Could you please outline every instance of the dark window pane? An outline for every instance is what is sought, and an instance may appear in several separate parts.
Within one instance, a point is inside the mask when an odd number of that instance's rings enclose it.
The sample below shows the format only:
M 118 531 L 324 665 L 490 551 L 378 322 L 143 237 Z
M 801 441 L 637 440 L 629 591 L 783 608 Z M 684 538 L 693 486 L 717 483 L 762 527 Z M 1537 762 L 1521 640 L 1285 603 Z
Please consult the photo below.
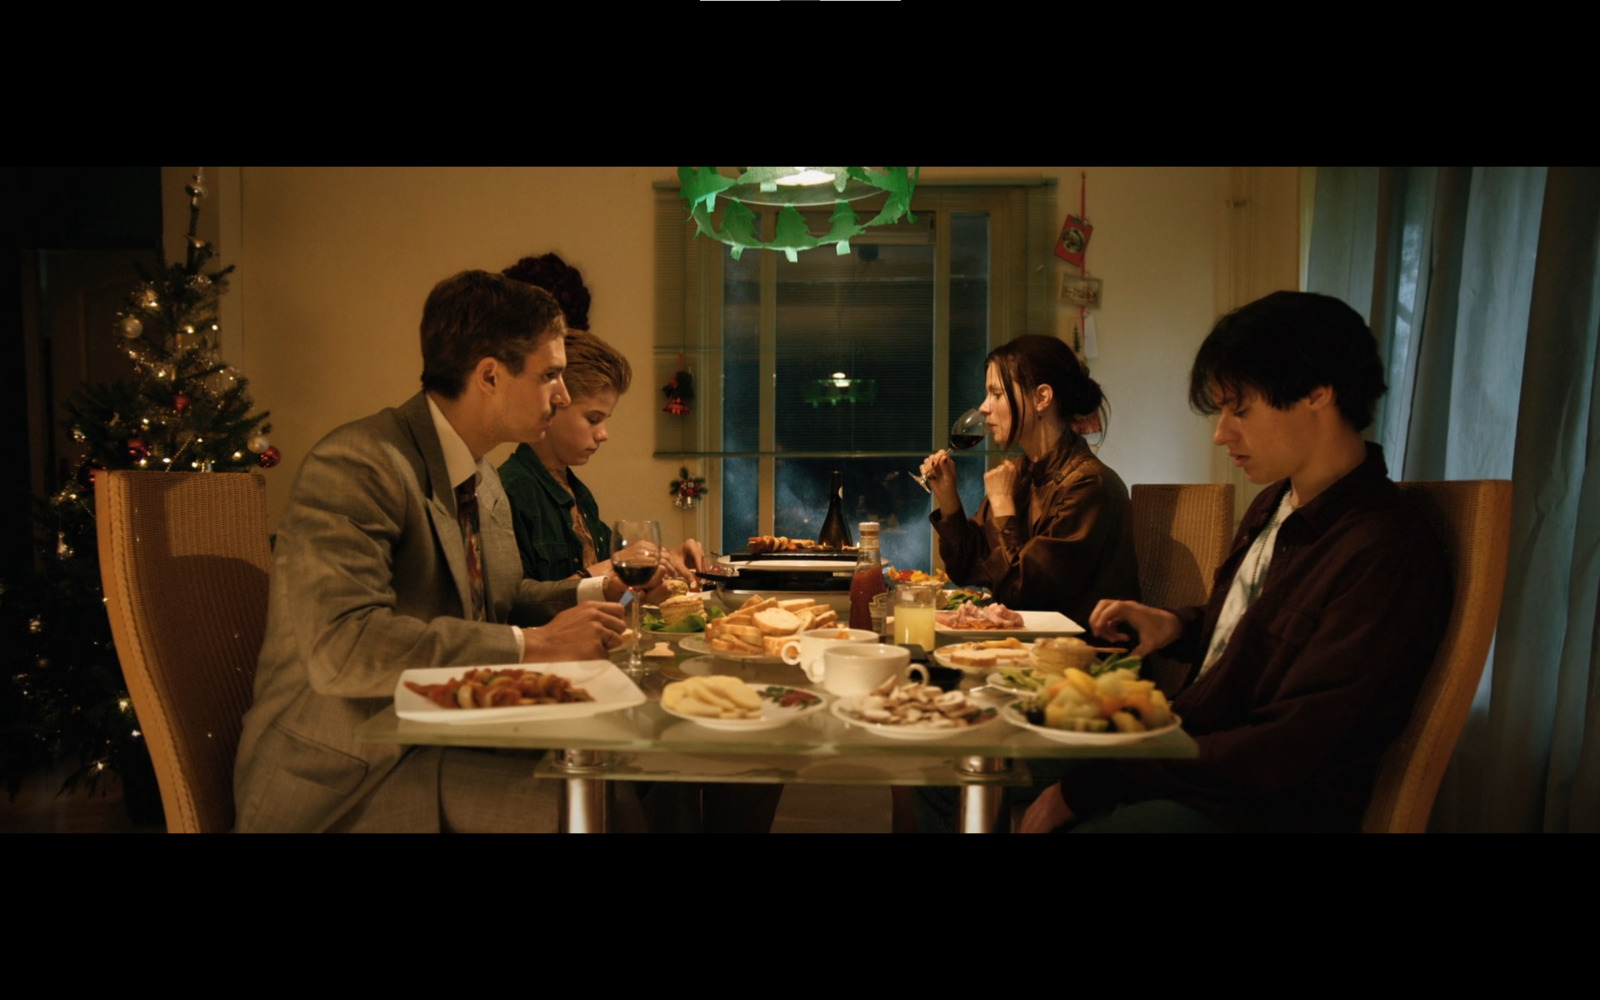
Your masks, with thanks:
M 758 494 L 759 460 L 754 458 L 730 458 L 722 460 L 722 534 L 720 551 L 726 553 L 747 551 L 749 537 L 758 535 Z
M 737 261 L 728 258 L 724 264 L 723 340 L 723 451 L 754 451 L 759 449 L 760 377 L 759 324 L 760 302 L 760 252 L 748 252 Z M 724 551 L 743 551 L 743 544 L 739 548 Z
M 989 350 L 989 220 L 987 215 L 976 213 L 956 213 L 951 216 L 951 312 L 949 417 L 953 421 L 968 409 L 978 407 L 983 400 L 985 374 L 984 359 Z M 941 440 L 937 444 L 942 448 L 946 442 Z
M 777 270 L 778 346 L 776 390 L 777 446 L 782 450 L 841 451 L 925 449 L 932 412 L 933 246 L 857 245 L 848 256 L 820 250 L 800 255 L 796 263 L 780 262 Z
M 827 512 L 831 472 L 838 468 L 843 474 L 843 512 L 855 541 L 859 542 L 858 524 L 863 521 L 878 521 L 884 560 L 900 568 L 931 569 L 930 496 L 908 477 L 918 461 L 885 457 L 879 459 L 780 459 L 776 462 L 777 498 L 774 533 L 791 537 L 816 538 Z

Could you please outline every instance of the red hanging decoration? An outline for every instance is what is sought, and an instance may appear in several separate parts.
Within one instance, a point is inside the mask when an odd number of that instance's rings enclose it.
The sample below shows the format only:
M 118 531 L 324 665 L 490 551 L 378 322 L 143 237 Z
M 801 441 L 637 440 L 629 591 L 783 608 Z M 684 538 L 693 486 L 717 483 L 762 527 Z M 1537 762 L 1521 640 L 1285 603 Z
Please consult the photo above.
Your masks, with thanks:
M 1070 215 L 1066 218 L 1055 248 L 1055 254 L 1073 265 L 1083 268 L 1088 244 L 1093 231 L 1093 226 L 1087 222 L 1086 199 L 1086 173 L 1080 173 L 1080 209 L 1077 216 Z
M 663 389 L 667 402 L 663 412 L 676 416 L 687 416 L 690 412 L 690 403 L 694 397 L 694 376 L 684 368 L 684 355 L 680 352 L 679 369 Z
M 682 509 L 693 510 L 708 491 L 704 477 L 692 477 L 686 467 L 681 467 L 678 478 L 672 480 L 669 486 L 669 492 L 673 497 L 674 505 Z

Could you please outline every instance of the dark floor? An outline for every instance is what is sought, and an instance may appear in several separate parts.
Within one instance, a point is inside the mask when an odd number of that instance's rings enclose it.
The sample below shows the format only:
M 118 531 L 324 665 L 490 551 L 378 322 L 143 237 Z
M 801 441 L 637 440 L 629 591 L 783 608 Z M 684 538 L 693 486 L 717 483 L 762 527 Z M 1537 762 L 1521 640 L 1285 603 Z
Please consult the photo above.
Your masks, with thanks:
M 69 772 L 69 768 L 60 765 L 36 773 L 25 780 L 16 797 L 11 799 L 0 790 L 0 833 L 161 833 L 166 829 L 160 824 L 136 824 L 128 815 L 120 779 L 113 777 L 103 780 L 97 792 L 78 791 L 58 795 L 62 782 Z
M 164 833 L 162 825 L 139 825 L 129 818 L 118 778 L 103 781 L 98 792 L 79 791 L 62 795 L 56 794 L 68 769 L 59 767 L 35 774 L 25 782 L 15 799 L 9 799 L 0 791 L 0 833 Z M 890 792 L 882 787 L 787 785 L 772 826 L 772 833 L 889 833 L 891 825 Z

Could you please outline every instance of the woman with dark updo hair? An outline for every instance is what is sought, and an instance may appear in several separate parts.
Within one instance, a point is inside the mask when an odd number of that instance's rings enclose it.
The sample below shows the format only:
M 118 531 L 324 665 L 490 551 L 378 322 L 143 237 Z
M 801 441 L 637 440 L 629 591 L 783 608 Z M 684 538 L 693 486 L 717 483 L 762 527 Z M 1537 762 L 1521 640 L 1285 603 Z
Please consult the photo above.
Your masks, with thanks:
M 1106 399 L 1068 346 L 1055 337 L 1027 334 L 997 348 L 987 356 L 986 399 L 981 407 L 990 437 L 1002 448 L 1019 447 L 1024 457 L 1004 461 L 984 474 L 985 500 L 975 518 L 967 519 L 957 488 L 955 462 L 943 449 L 921 465 L 938 507 L 930 516 L 946 569 L 956 583 L 988 586 L 997 601 L 1014 610 L 1061 611 L 1083 626 L 1099 599 L 1134 599 L 1139 592 L 1128 490 L 1116 473 L 1097 459 L 1078 429 L 1097 426 Z

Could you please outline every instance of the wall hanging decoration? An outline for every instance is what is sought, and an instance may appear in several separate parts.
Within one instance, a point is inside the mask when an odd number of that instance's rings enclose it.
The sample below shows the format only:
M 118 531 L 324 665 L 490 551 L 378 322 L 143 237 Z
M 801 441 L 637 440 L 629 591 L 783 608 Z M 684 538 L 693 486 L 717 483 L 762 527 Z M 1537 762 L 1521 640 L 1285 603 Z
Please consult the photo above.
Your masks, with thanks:
M 1069 215 L 1065 221 L 1055 248 L 1056 255 L 1076 266 L 1083 267 L 1088 244 L 1093 231 L 1093 226 L 1080 216 Z
M 690 412 L 690 404 L 694 398 L 694 376 L 684 368 L 684 355 L 680 351 L 679 368 L 662 390 L 667 399 L 664 412 L 676 416 L 687 416 Z
M 909 208 L 921 167 L 746 167 L 735 177 L 724 175 L 715 167 L 679 167 L 680 192 L 701 234 L 728 244 L 732 258 L 738 260 L 746 248 L 781 250 L 790 262 L 795 262 L 799 251 L 832 244 L 840 256 L 850 253 L 849 240 L 871 227 L 892 224 L 903 218 L 915 222 Z M 772 240 L 763 242 L 757 229 L 758 216 L 748 205 L 781 206 Z M 833 204 L 828 232 L 811 234 L 799 209 L 817 208 Z M 863 223 L 849 203 L 884 193 L 888 198 L 877 215 Z M 720 227 L 713 216 L 719 195 L 725 202 Z
M 1079 271 L 1063 273 L 1060 289 L 1060 298 L 1064 303 L 1077 308 L 1078 314 L 1074 321 L 1070 342 L 1073 349 L 1082 360 L 1094 359 L 1098 354 L 1097 333 L 1094 315 L 1088 311 L 1101 305 L 1102 281 L 1089 275 L 1086 260 L 1089 240 L 1094 228 L 1087 220 L 1086 191 L 1086 173 L 1080 172 L 1080 206 L 1078 214 L 1067 217 L 1055 246 L 1055 254 Z
M 669 491 L 674 498 L 673 502 L 676 507 L 687 510 L 693 510 L 708 491 L 703 477 L 692 477 L 686 467 L 681 467 L 679 477 L 671 481 Z

